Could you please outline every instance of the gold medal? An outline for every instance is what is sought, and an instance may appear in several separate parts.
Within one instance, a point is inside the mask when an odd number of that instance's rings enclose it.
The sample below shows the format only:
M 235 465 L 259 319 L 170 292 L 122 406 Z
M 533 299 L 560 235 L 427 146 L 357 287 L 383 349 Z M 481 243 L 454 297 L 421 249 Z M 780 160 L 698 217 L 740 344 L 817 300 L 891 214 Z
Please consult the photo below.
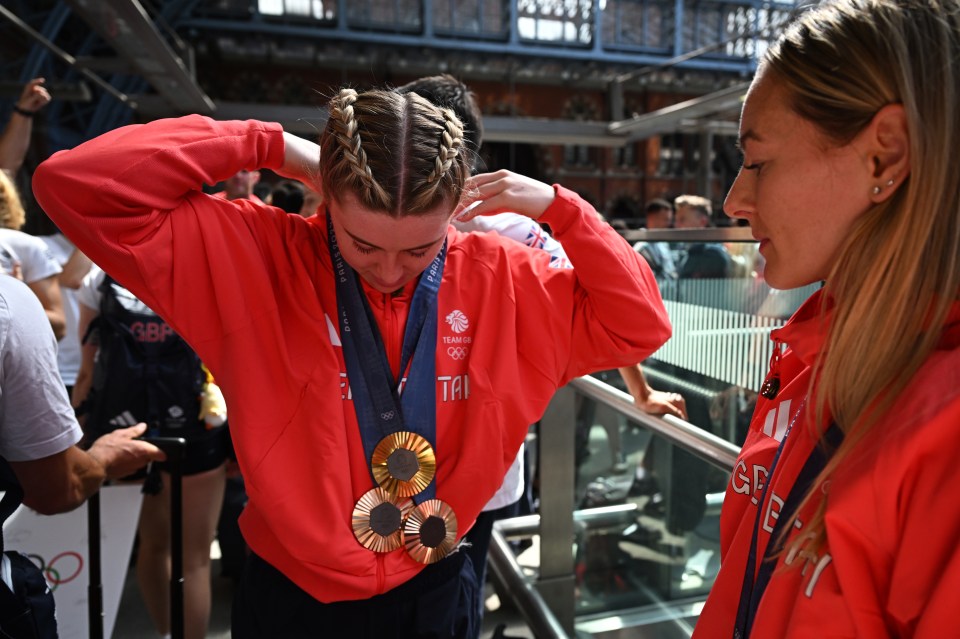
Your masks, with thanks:
M 397 432 L 384 437 L 377 445 L 372 455 L 371 462 L 372 473 L 376 482 L 386 491 L 399 497 L 410 497 L 423 491 L 433 479 L 436 469 L 436 458 L 430 443 L 420 435 L 410 432 Z
M 403 527 L 403 542 L 408 553 L 418 562 L 428 564 L 436 562 L 447 556 L 455 548 L 457 531 L 457 518 L 452 508 L 440 499 L 431 499 L 418 505 L 408 514 Z
M 396 497 L 379 488 L 374 488 L 363 495 L 356 503 L 352 517 L 352 526 L 355 537 L 366 548 L 374 552 L 383 553 L 395 550 L 403 544 L 402 530 L 404 521 L 414 506 L 413 502 L 407 498 Z

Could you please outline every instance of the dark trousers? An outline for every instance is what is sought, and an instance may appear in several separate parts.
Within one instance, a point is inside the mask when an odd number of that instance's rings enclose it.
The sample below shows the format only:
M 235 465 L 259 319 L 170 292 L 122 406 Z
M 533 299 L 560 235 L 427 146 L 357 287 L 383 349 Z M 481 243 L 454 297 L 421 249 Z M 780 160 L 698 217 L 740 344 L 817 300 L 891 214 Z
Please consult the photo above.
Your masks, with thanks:
M 462 550 L 470 556 L 475 572 L 479 586 L 478 599 L 479 613 L 482 617 L 484 606 L 483 591 L 486 578 L 488 553 L 492 534 L 492 528 L 495 521 L 514 517 L 519 514 L 519 501 L 495 510 L 481 512 L 474 525 L 466 535 L 464 539 L 471 544 Z
M 258 556 L 250 554 L 236 592 L 232 614 L 232 639 L 292 639 L 349 637 L 355 639 L 458 639 L 479 635 L 479 622 L 476 611 L 477 585 L 472 563 L 466 553 L 458 552 L 426 568 L 414 578 L 386 593 L 364 600 L 323 603 L 315 599 Z
M 220 569 L 221 576 L 236 580 L 240 578 L 246 562 L 247 552 L 246 544 L 240 531 L 238 520 L 247 502 L 244 482 L 241 476 L 227 478 L 222 506 L 217 529 L 217 537 L 221 552 Z

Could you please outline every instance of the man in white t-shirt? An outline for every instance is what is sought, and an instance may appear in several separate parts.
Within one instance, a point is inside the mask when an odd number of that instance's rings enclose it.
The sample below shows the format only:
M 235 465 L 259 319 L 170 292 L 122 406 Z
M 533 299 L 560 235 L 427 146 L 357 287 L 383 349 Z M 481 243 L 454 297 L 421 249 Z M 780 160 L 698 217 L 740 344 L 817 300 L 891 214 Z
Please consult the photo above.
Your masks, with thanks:
M 135 439 L 144 433 L 146 426 L 142 424 L 114 432 L 97 439 L 87 452 L 76 446 L 82 436 L 57 368 L 56 359 L 56 341 L 46 321 L 40 303 L 25 284 L 7 275 L 0 274 L 0 454 L 9 462 L 24 490 L 24 504 L 44 514 L 63 512 L 77 507 L 100 487 L 105 479 L 128 476 L 152 460 L 163 460 L 164 454 L 153 445 Z

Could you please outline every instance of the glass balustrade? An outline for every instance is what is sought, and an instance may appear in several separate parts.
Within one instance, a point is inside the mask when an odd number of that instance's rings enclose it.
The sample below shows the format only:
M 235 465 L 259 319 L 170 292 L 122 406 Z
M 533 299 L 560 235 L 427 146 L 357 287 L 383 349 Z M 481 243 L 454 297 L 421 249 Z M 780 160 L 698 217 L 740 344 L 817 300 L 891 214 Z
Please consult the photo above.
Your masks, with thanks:
M 762 280 L 763 260 L 747 229 L 709 229 L 694 231 L 626 232 L 630 240 L 652 243 L 672 258 L 677 275 L 660 271 L 658 281 L 674 330 L 673 338 L 641 365 L 652 388 L 677 393 L 685 397 L 689 424 L 647 416 L 634 407 L 618 370 L 595 373 L 589 385 L 579 379 L 560 392 L 539 425 L 540 517 L 497 524 L 498 535 L 524 543 L 507 544 L 524 580 L 536 588 L 538 605 L 548 609 L 545 637 L 559 626 L 567 636 L 607 638 L 646 637 L 688 637 L 719 568 L 719 514 L 735 456 L 743 438 L 772 353 L 769 332 L 782 325 L 817 286 L 789 291 L 772 290 Z M 512 595 L 530 600 L 514 588 Z

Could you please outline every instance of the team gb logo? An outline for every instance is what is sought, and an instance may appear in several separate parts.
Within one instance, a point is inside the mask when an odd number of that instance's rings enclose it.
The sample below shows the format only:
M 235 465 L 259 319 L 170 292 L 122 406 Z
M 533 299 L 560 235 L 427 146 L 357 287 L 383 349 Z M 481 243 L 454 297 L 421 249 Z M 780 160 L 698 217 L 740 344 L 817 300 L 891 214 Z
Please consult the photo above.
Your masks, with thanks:
M 469 328 L 469 320 L 465 314 L 458 310 L 454 310 L 450 314 L 446 316 L 445 321 L 450 325 L 452 330 L 456 333 L 462 333 Z

